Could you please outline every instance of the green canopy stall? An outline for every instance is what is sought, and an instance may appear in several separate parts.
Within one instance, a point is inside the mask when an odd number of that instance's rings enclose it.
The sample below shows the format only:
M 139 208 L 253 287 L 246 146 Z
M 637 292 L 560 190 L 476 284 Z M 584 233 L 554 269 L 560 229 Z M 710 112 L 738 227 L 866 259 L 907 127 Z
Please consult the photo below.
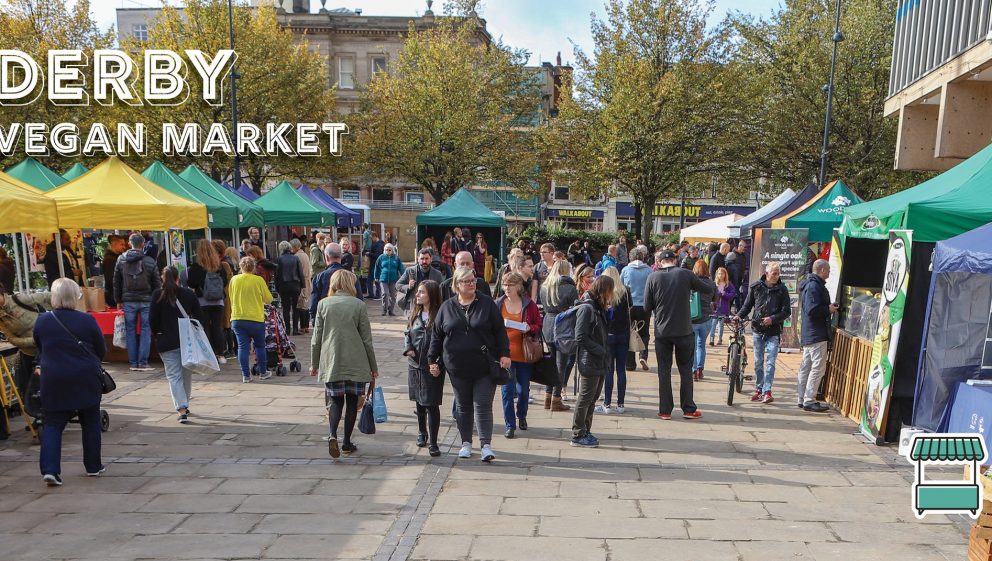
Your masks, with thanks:
M 418 248 L 427 237 L 432 237 L 439 248 L 446 232 L 456 227 L 469 227 L 475 234 L 482 233 L 489 248 L 498 239 L 498 266 L 504 260 L 506 219 L 492 211 L 482 203 L 465 188 L 461 188 L 440 205 L 433 209 L 416 217 Z
M 199 168 L 193 165 L 189 165 L 183 171 L 178 174 L 181 178 L 217 199 L 230 203 L 238 209 L 239 220 L 237 225 L 232 228 L 232 242 L 236 247 L 240 242 L 238 228 L 259 227 L 264 227 L 264 212 L 261 207 L 233 193 L 216 182 L 208 175 Z
M 833 230 L 841 225 L 846 207 L 863 202 L 861 198 L 856 194 L 840 179 L 829 184 L 801 207 L 796 209 L 791 213 L 777 218 L 772 221 L 772 228 L 808 228 L 808 242 L 830 242 Z
M 67 179 L 50 169 L 31 157 L 27 157 L 19 163 L 8 169 L 6 173 L 30 185 L 43 191 L 47 191 L 60 186 L 67 182 Z
M 62 177 L 67 181 L 71 181 L 81 176 L 89 171 L 87 167 L 79 163 L 76 163 L 64 173 L 63 172 Z
M 208 219 L 208 229 L 213 228 L 233 228 L 238 226 L 239 220 L 238 208 L 234 205 L 219 199 L 191 184 L 173 172 L 160 162 L 156 160 L 143 171 L 141 175 L 167 190 L 184 198 L 201 203 L 207 207 Z
M 287 181 L 283 181 L 254 202 L 264 210 L 264 221 L 267 226 L 307 226 L 314 227 L 333 226 L 336 222 L 336 215 L 332 212 L 319 207 L 295 190 Z

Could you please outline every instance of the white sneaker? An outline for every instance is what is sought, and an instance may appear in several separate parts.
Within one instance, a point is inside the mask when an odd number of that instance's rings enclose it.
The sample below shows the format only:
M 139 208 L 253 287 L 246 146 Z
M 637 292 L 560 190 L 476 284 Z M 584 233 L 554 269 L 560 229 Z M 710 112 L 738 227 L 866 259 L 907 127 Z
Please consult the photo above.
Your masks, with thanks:
M 459 458 L 471 458 L 471 443 L 467 442 L 463 442 L 458 455 Z
M 267 380 L 273 377 L 272 371 L 266 370 L 259 376 L 260 380 Z
M 481 460 L 484 462 L 490 462 L 496 458 L 495 454 L 493 452 L 490 445 L 487 444 L 482 447 L 482 451 Z
M 644 359 L 640 359 L 639 361 L 640 367 L 641 365 L 642 370 L 646 371 L 650 370 L 647 361 Z
M 625 410 L 624 406 L 620 405 L 619 405 L 615 407 L 614 410 L 617 414 L 622 414 L 626 411 Z
M 596 406 L 595 411 L 597 413 L 599 413 L 609 415 L 611 412 L 610 405 L 601 404 Z
M 218 356 L 217 359 L 217 360 L 220 365 L 224 365 L 228 362 L 226 358 L 222 356 Z

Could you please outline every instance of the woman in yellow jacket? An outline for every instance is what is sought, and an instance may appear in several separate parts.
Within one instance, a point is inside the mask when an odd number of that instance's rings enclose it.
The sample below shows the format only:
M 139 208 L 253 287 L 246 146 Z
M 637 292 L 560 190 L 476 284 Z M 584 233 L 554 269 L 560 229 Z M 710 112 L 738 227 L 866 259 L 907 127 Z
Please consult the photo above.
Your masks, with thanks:
M 229 284 L 229 298 L 231 302 L 231 310 L 232 328 L 238 341 L 238 358 L 242 372 L 244 384 L 251 381 L 249 361 L 250 344 L 254 342 L 256 358 L 261 374 L 260 378 L 264 380 L 272 377 L 266 366 L 265 334 L 264 319 L 264 305 L 272 302 L 273 298 L 267 282 L 261 277 L 255 274 L 256 260 L 251 257 L 244 257 L 239 261 L 240 274 L 233 277 Z

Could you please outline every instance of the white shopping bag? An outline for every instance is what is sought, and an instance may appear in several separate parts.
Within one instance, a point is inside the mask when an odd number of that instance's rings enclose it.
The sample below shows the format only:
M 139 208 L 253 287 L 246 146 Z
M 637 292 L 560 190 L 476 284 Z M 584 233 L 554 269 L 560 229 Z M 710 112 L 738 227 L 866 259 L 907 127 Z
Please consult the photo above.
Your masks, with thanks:
M 220 371 L 219 365 L 213 351 L 208 338 L 200 323 L 194 319 L 190 318 L 177 299 L 177 304 L 183 317 L 179 318 L 179 326 L 181 361 L 182 367 L 202 375 L 209 375 Z
M 113 334 L 113 345 L 118 348 L 127 349 L 126 338 L 125 317 L 122 315 L 115 316 Z

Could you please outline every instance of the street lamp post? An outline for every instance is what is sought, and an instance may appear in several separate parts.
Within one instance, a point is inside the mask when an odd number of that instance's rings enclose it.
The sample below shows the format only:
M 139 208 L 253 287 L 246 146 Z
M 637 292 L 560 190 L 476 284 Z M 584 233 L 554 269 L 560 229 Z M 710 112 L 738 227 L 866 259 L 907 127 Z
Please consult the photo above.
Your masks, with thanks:
M 231 76 L 231 101 L 232 123 L 232 140 L 235 148 L 234 161 L 234 185 L 235 189 L 240 188 L 242 181 L 240 156 L 238 150 L 238 123 L 236 82 L 239 75 L 237 74 L 236 67 L 233 66 Z M 232 51 L 235 51 L 235 37 L 233 21 L 233 7 L 232 0 L 228 0 L 230 47 Z
M 844 36 L 840 29 L 841 7 L 841 0 L 837 0 L 836 5 L 835 24 L 834 33 L 832 38 L 833 44 L 829 83 L 826 87 L 827 93 L 827 108 L 826 112 L 824 133 L 821 154 L 821 160 L 818 185 L 822 188 L 825 184 L 826 180 L 827 167 L 829 144 L 829 139 L 832 117 L 832 108 L 835 78 L 835 72 L 839 43 L 844 40 Z

